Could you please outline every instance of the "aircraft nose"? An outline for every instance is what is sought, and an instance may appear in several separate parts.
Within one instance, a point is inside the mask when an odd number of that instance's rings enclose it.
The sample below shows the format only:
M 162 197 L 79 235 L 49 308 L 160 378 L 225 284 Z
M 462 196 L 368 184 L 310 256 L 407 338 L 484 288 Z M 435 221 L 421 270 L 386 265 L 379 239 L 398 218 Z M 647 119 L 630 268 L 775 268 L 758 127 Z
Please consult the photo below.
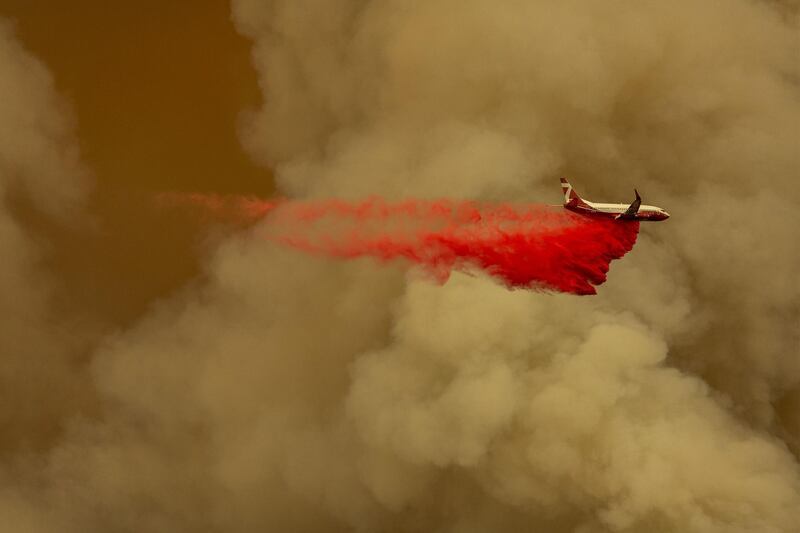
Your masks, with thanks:
M 670 216 L 670 214 L 668 212 L 664 211 L 662 211 L 661 214 L 662 215 L 661 220 L 665 220 L 669 218 Z

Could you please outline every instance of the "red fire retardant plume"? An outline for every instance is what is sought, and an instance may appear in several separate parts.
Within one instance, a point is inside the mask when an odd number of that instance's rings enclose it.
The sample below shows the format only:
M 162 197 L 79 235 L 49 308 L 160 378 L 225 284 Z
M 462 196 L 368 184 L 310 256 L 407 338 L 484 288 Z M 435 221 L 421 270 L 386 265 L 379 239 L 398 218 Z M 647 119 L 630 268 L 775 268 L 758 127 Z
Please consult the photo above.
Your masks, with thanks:
M 162 195 L 162 204 L 195 206 L 217 218 L 243 223 L 262 221 L 258 231 L 267 239 L 308 253 L 341 258 L 373 257 L 387 261 L 402 258 L 421 266 L 441 282 L 445 281 L 453 269 L 469 270 L 479 268 L 511 287 L 561 291 L 577 294 L 596 294 L 595 286 L 604 282 L 612 260 L 622 257 L 636 244 L 639 222 L 583 217 L 562 208 L 537 204 L 497 204 L 444 200 L 431 201 L 411 200 L 395 203 L 376 198 L 355 202 L 336 200 L 304 201 L 267 201 L 249 198 L 194 195 Z

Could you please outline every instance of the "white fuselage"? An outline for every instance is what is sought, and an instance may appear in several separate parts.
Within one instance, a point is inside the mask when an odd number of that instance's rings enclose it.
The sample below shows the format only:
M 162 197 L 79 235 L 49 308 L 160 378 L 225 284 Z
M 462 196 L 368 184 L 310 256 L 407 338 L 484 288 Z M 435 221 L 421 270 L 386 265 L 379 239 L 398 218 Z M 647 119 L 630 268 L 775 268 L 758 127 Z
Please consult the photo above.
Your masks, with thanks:
M 574 212 L 592 216 L 616 218 L 626 212 L 629 207 L 629 204 L 607 203 L 592 202 L 582 199 L 579 202 L 572 205 L 570 203 L 564 204 L 564 207 Z M 631 217 L 633 220 L 650 221 L 659 221 L 669 218 L 669 213 L 662 209 L 656 206 L 642 204 L 635 215 Z
M 600 203 L 584 200 L 582 201 L 597 211 L 610 214 L 620 214 L 628 210 L 629 204 L 609 203 Z M 655 212 L 664 211 L 660 208 L 654 206 L 642 204 L 639 208 L 639 212 L 646 211 L 650 211 Z

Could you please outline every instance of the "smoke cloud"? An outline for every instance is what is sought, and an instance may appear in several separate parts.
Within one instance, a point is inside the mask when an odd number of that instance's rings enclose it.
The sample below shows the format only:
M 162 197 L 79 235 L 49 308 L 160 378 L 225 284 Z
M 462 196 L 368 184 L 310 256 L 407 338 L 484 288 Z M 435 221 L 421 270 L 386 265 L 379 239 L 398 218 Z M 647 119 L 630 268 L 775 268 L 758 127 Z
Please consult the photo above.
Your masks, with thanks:
M 23 225 L 21 209 L 14 210 L 11 206 L 26 203 L 30 210 L 63 220 L 75 214 L 85 194 L 87 183 L 84 170 L 80 166 L 76 147 L 70 136 L 70 124 L 54 91 L 49 74 L 42 64 L 28 53 L 16 42 L 9 24 L 0 19 L 0 257 L 0 351 L 2 362 L 0 372 L 0 458 L 20 448 L 41 447 L 52 438 L 65 414 L 70 414 L 82 401 L 77 366 L 72 363 L 74 337 L 67 334 L 65 321 L 53 316 L 50 307 L 53 294 L 43 264 L 45 250 L 37 244 L 37 234 Z M 48 401 L 39 401 L 46 394 Z
M 18 531 L 522 531 L 794 531 L 800 521 L 800 338 L 798 213 L 800 36 L 796 5 L 740 0 L 720 2 L 556 2 L 235 0 L 232 18 L 252 41 L 265 102 L 244 121 L 242 140 L 255 158 L 274 169 L 280 192 L 293 198 L 460 198 L 490 202 L 560 198 L 555 176 L 567 174 L 588 198 L 614 201 L 634 187 L 673 215 L 669 221 L 642 229 L 636 251 L 620 261 L 595 298 L 509 290 L 489 276 L 454 273 L 443 286 L 367 260 L 319 260 L 263 242 L 263 224 L 222 241 L 209 260 L 204 279 L 158 305 L 137 325 L 102 341 L 86 360 L 98 412 L 80 418 L 61 406 L 50 415 L 64 430 L 38 454 L 6 453 L 0 476 L 0 515 Z M 36 141 L 2 154 L 18 168 L 50 161 L 23 185 L 41 207 L 57 214 L 82 192 L 62 142 L 36 129 L 59 115 L 32 95 L 52 95 L 40 68 L 21 68 L 0 77 L 19 99 L 1 113 L 28 117 L 3 136 L 27 130 Z M 27 263 L 9 263 L 11 304 L 45 306 Z M 2 308 L 3 317 L 33 317 L 7 337 L 37 354 L 34 332 L 51 331 L 41 309 Z M 59 394 L 26 411 L 22 389 L 2 405 L 16 417 L 60 406 Z M 34 249 L 13 217 L 3 209 L 0 220 L 14 231 L 3 252 Z M 31 59 L 5 35 L 0 69 Z M 31 427 L 22 420 L 6 434 L 21 439 Z M 70 383 L 68 368 L 54 368 L 52 382 Z M 53 204 L 40 199 L 57 188 L 69 191 Z M 2 188 L 22 183 L 4 166 Z

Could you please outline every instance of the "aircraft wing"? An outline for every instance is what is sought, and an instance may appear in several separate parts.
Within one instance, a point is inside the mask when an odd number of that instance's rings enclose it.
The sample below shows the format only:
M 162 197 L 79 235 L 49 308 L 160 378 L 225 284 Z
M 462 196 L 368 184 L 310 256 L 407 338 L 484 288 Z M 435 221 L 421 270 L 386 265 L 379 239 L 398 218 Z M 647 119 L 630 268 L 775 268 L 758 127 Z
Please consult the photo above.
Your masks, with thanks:
M 634 188 L 635 196 L 635 200 L 631 204 L 626 211 L 621 214 L 618 218 L 634 218 L 638 212 L 641 204 L 641 198 L 637 190 Z

